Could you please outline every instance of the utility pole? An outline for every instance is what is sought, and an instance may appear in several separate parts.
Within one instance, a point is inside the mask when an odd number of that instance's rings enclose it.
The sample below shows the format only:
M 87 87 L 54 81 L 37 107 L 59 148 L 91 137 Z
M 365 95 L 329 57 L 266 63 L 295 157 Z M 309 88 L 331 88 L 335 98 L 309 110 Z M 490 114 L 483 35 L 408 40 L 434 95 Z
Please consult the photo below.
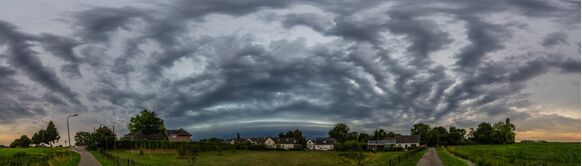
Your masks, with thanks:
M 70 137 L 69 122 L 69 118 L 72 117 L 78 116 L 80 114 L 73 114 L 75 115 L 71 115 L 67 116 L 66 121 L 67 119 L 67 132 L 68 136 L 69 152 L 69 158 L 71 162 L 72 160 L 71 148 Z

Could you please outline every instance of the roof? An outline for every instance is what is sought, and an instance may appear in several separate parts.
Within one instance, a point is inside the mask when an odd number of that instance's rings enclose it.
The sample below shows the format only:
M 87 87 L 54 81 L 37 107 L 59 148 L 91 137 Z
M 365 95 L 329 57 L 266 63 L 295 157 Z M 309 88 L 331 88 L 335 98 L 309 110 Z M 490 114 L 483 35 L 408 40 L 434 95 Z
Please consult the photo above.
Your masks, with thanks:
M 299 142 L 293 138 L 277 138 L 273 140 L 278 144 L 298 144 Z
M 316 138 L 315 140 L 315 144 L 318 145 L 331 145 L 335 144 L 335 141 L 337 141 L 333 138 Z
M 258 138 L 246 138 L 252 142 L 258 144 L 262 144 L 266 142 L 270 137 L 260 137 Z
M 420 136 L 418 135 L 409 135 L 407 136 L 397 136 L 395 137 L 396 143 L 420 143 Z
M 192 136 L 191 134 L 186 131 L 182 128 L 181 128 L 177 130 L 167 130 L 167 135 L 171 135 L 186 136 Z
M 368 145 L 380 145 L 395 144 L 396 142 L 397 141 L 393 138 L 385 138 L 387 139 L 379 140 L 368 140 Z

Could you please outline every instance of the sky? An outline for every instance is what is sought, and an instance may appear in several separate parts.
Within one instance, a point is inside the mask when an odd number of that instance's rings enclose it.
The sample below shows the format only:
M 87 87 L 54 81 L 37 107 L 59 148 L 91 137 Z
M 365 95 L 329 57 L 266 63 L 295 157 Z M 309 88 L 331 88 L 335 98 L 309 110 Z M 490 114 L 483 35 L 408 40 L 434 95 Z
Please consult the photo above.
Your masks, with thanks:
M 129 119 L 144 109 L 154 110 L 164 121 L 168 129 L 183 128 L 192 134 L 194 140 L 207 137 L 231 138 L 240 132 L 242 137 L 261 136 L 275 136 L 280 132 L 298 128 L 308 137 L 325 137 L 335 123 L 347 123 L 353 131 L 370 133 L 379 128 L 407 135 L 414 123 L 425 123 L 435 126 L 475 127 L 482 122 L 497 122 L 509 117 L 517 127 L 516 140 L 580 141 L 580 0 L 391 0 L 291 0 L 283 1 L 261 0 L 139 0 L 117 1 L 56 0 L 46 1 L 18 0 L 0 0 L 0 144 L 6 144 L 23 134 L 30 136 L 52 120 L 59 129 L 63 144 L 66 137 L 66 115 L 81 114 L 70 119 L 71 135 L 79 131 L 91 131 L 100 125 L 114 126 L 118 135 L 126 135 Z

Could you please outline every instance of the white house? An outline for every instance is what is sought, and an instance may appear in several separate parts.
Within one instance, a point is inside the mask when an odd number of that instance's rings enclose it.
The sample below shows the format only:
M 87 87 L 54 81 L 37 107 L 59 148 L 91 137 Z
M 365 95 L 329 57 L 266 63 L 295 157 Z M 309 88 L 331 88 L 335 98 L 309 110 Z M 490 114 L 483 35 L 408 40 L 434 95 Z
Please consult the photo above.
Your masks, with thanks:
M 302 146 L 301 142 L 300 142 L 293 138 L 278 138 L 274 139 L 274 140 L 276 144 L 276 147 L 282 149 L 289 149 L 300 148 Z
M 386 139 L 378 140 L 368 140 L 367 147 L 368 145 L 368 150 L 379 151 L 385 150 L 390 148 L 394 146 L 396 143 L 396 142 L 395 138 L 384 138 Z
M 333 138 L 317 138 L 315 139 L 314 150 L 332 150 L 334 149 L 335 139 Z
M 420 147 L 420 136 L 418 135 L 410 135 L 406 136 L 396 136 L 395 139 L 395 146 L 398 147 L 405 148 L 403 149 L 407 150 L 410 148 Z
M 262 145 L 266 147 L 267 148 L 277 148 L 275 140 L 269 137 L 264 137 L 262 138 L 247 138 L 246 140 L 252 144 L 255 145 Z

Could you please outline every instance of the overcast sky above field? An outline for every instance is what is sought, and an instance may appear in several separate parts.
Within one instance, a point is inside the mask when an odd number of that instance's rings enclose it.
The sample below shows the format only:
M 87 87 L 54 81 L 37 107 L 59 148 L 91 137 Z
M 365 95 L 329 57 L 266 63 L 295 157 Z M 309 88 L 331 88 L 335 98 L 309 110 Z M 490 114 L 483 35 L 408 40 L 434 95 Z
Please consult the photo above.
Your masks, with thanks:
M 192 133 L 195 140 L 204 137 L 231 138 L 238 132 L 243 136 L 275 135 L 280 131 L 299 128 L 309 137 L 324 136 L 335 123 L 345 122 L 355 131 L 371 132 L 378 127 L 408 135 L 413 123 L 423 122 L 434 125 L 472 127 L 483 121 L 493 122 L 511 118 L 518 128 L 517 139 L 542 139 L 558 141 L 575 141 L 580 139 L 580 2 L 575 0 L 397 0 L 393 1 L 307 0 L 232 0 L 173 0 L 165 1 L 145 0 L 123 1 L 114 0 L 86 1 L 54 0 L 48 1 L 0 0 L 0 144 L 7 144 L 22 134 L 31 134 L 46 126 L 47 121 L 55 121 L 64 139 L 66 132 L 65 116 L 77 113 L 81 115 L 71 119 L 71 131 L 90 131 L 99 124 L 116 125 L 117 134 L 126 134 L 129 118 L 145 108 L 155 110 L 165 121 L 168 129 L 183 128 Z

